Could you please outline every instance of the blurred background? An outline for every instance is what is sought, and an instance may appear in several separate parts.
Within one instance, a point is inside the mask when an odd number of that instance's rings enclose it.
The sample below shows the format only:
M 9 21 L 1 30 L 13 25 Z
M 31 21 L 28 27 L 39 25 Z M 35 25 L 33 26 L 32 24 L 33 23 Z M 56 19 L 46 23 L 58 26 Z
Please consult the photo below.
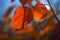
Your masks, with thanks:
M 17 36 L 18 36 L 18 38 L 21 37 L 17 35 L 18 32 L 17 32 L 12 27 L 11 19 L 12 19 L 14 13 L 17 7 L 18 8 L 19 6 L 22 6 L 21 2 L 19 2 L 19 0 L 16 0 L 14 2 L 11 2 L 11 0 L 0 0 L 0 38 L 1 40 L 20 40 L 20 39 L 17 39 Z M 54 9 L 54 11 L 56 11 L 56 13 L 58 13 L 58 15 L 57 16 L 60 21 L 60 0 L 50 0 L 50 3 L 51 3 L 52 7 Z M 49 36 L 46 37 L 46 39 L 43 39 L 44 37 L 40 38 L 41 40 L 53 40 L 53 38 L 55 38 L 55 37 L 51 37 L 49 34 L 56 34 L 60 32 L 56 32 L 55 30 L 54 33 L 52 33 L 53 31 L 49 32 L 48 34 L 46 33 L 46 35 L 49 35 Z M 47 2 L 47 0 L 39 0 L 40 2 L 43 3 L 43 4 L 48 5 L 47 9 L 50 10 L 49 3 Z M 36 1 L 31 2 L 31 4 L 34 6 L 36 4 Z M 5 18 L 6 16 L 10 16 L 8 18 Z M 56 38 L 56 40 L 58 40 L 59 37 Z M 9 12 L 9 10 L 13 10 Z M 10 13 L 10 14 L 6 14 L 6 13 Z M 49 37 L 50 39 L 47 38 L 47 37 Z M 20 33 L 19 35 L 21 35 Z M 12 7 L 10 8 L 10 7 Z M 8 10 L 8 9 L 10 9 Z M 56 20 L 55 20 L 56 21 Z M 60 30 L 59 30 L 60 31 Z M 60 34 L 59 34 L 60 35 Z M 53 35 L 54 36 L 54 35 Z M 38 39 L 37 40 L 38 40 Z M 55 40 L 55 39 L 54 39 Z

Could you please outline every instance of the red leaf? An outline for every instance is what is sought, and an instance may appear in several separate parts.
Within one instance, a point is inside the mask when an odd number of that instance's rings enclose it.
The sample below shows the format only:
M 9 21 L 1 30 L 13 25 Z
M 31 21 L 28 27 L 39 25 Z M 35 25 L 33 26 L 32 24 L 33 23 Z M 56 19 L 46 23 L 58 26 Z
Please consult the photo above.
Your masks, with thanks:
M 16 0 L 11 0 L 11 2 L 14 2 Z
M 27 27 L 28 23 L 30 23 L 32 20 L 33 15 L 28 11 L 30 9 L 26 10 L 27 12 L 25 14 L 26 14 L 24 19 L 24 11 L 23 5 L 22 7 L 18 7 L 14 13 L 14 15 L 12 19 L 12 25 L 14 29 L 22 30 L 23 29 Z

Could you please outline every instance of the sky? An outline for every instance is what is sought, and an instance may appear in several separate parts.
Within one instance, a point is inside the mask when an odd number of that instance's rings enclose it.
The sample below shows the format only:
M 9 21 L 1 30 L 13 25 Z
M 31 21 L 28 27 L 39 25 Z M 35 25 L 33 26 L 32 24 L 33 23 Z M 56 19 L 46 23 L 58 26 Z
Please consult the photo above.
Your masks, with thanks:
M 17 7 L 22 5 L 21 4 L 19 1 L 20 0 L 15 0 L 15 2 L 11 3 L 11 1 L 9 0 L 0 0 L 0 19 L 4 18 L 3 17 L 3 16 L 8 8 L 9 7 L 13 5 L 14 6 L 16 6 L 16 8 L 12 11 L 10 16 L 12 16 L 12 15 Z M 58 0 L 52 0 L 50 1 L 54 9 L 56 6 L 55 4 L 60 1 Z M 47 1 L 48 0 L 39 0 L 40 2 L 44 4 L 48 4 Z M 35 5 L 36 3 L 37 2 L 32 2 L 32 5 Z M 60 5 L 58 9 L 59 11 L 60 9 Z

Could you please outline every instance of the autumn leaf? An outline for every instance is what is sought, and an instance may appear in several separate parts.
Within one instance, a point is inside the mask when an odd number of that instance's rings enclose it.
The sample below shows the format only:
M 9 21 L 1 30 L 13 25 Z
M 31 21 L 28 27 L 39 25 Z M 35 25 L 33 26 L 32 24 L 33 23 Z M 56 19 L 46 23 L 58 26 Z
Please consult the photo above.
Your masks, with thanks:
M 11 2 L 14 2 L 16 0 L 11 0 Z

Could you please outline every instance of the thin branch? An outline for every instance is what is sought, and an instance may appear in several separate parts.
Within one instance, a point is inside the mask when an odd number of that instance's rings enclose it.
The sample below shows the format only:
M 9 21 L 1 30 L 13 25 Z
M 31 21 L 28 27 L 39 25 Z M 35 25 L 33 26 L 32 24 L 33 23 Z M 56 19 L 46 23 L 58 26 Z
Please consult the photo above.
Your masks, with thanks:
M 59 22 L 60 22 L 56 15 L 55 14 L 55 13 L 53 9 L 49 0 L 47 0 L 51 9 L 52 12 L 58 23 Z

